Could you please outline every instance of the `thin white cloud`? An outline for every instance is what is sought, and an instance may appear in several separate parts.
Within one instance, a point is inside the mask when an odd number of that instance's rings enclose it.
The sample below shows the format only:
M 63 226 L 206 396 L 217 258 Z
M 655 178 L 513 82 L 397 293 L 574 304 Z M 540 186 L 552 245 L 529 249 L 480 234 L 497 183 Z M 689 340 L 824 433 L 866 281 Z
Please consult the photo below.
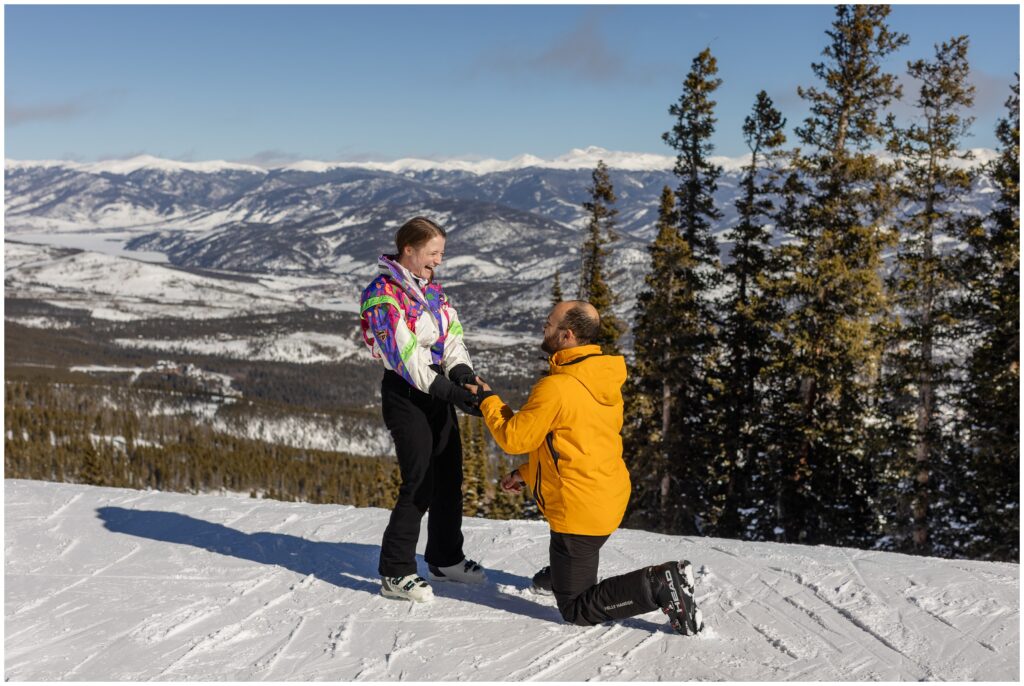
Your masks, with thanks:
M 42 121 L 65 121 L 77 118 L 86 113 L 90 109 L 80 100 L 30 105 L 9 102 L 5 103 L 5 119 L 6 125 L 12 127 Z
M 593 81 L 606 81 L 615 79 L 623 75 L 626 69 L 623 57 L 612 50 L 602 35 L 600 29 L 599 14 L 593 10 L 584 14 L 580 22 L 573 30 L 547 49 L 541 54 L 527 61 L 528 66 L 544 69 L 559 69 L 581 78 Z
M 995 75 L 978 69 L 971 69 L 970 80 L 975 87 L 975 108 L 979 117 L 986 117 L 996 113 L 1001 117 L 1006 116 L 1006 102 L 1011 96 L 1011 86 L 1017 82 L 1013 74 L 1009 74 L 1004 77 Z
M 615 49 L 601 31 L 602 18 L 612 12 L 613 8 L 598 7 L 589 9 L 582 14 L 578 22 L 571 30 L 553 39 L 548 45 L 525 53 L 520 45 L 502 44 L 479 56 L 470 69 L 470 73 L 474 78 L 499 73 L 515 77 L 529 76 L 539 73 L 557 73 L 579 80 L 600 83 L 627 79 L 635 81 L 649 79 L 649 72 L 631 65 L 629 56 Z
M 7 98 L 5 102 L 5 123 L 9 128 L 38 122 L 56 122 L 73 120 L 92 113 L 106 111 L 121 98 L 132 91 L 126 88 L 117 88 L 96 92 L 89 92 L 73 97 L 45 102 L 28 103 Z

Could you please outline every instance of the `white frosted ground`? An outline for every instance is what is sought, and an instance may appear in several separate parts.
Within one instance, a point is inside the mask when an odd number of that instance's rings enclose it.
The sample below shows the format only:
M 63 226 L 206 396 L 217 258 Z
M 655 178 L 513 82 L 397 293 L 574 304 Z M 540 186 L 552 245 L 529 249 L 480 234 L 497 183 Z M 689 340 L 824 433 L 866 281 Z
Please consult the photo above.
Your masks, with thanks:
M 709 680 L 990 681 L 1019 679 L 1019 566 L 1014 564 L 945 560 L 855 550 L 667 536 L 623 529 L 612 536 L 602 555 L 601 574 L 607 576 L 679 556 L 694 560 L 699 571 L 697 593 L 708 627 L 704 635 L 691 639 L 671 633 L 659 612 L 616 623 L 581 628 L 563 623 L 550 600 L 525 591 L 532 573 L 546 562 L 548 535 L 544 523 L 465 519 L 466 551 L 489 568 L 490 583 L 482 588 L 436 584 L 436 602 L 417 606 L 380 597 L 375 565 L 388 511 L 255 500 L 234 496 L 186 495 L 10 480 L 5 481 L 5 678 L 9 680 L 518 680 Z

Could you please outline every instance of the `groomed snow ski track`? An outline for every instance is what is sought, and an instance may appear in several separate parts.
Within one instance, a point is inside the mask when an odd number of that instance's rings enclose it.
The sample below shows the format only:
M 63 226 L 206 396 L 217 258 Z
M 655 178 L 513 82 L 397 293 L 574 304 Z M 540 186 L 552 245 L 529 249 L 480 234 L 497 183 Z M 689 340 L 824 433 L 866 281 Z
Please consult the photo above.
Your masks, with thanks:
M 5 483 L 5 678 L 9 680 L 434 680 L 559 681 L 608 680 L 682 680 L 1017 681 L 1019 677 L 1019 567 L 1013 564 L 934 559 L 856 550 L 669 536 L 620 529 L 604 548 L 600 573 L 605 577 L 673 558 L 689 558 L 698 572 L 697 596 L 708 626 L 703 635 L 688 639 L 672 633 L 658 611 L 619 623 L 580 628 L 562 622 L 552 599 L 527 592 L 531 575 L 546 562 L 548 535 L 543 522 L 464 520 L 467 553 L 488 567 L 491 581 L 484 589 L 437 583 L 435 603 L 417 606 L 380 597 L 376 569 L 379 541 L 389 513 L 381 509 L 284 503 L 234 496 L 169 494 L 8 479 Z

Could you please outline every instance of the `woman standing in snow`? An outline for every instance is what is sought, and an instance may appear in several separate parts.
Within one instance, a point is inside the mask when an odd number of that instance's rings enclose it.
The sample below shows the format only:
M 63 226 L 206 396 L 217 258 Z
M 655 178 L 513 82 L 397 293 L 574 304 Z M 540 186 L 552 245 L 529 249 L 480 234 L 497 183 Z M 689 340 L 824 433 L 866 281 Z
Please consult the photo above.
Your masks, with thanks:
M 380 256 L 378 263 L 380 274 L 362 293 L 361 326 L 364 339 L 374 357 L 382 360 L 385 370 L 381 387 L 383 418 L 394 440 L 402 479 L 398 497 L 383 537 L 379 566 L 383 596 L 422 602 L 433 599 L 432 589 L 417 573 L 415 550 L 424 513 L 429 510 L 425 557 L 431 580 L 482 583 L 486 578 L 482 567 L 462 554 L 462 456 L 460 435 L 454 406 L 469 414 L 480 415 L 475 396 L 462 386 L 475 378 L 457 314 L 433 274 L 442 261 L 446 238 L 445 230 L 429 219 L 416 217 L 403 224 L 396 236 L 397 254 Z

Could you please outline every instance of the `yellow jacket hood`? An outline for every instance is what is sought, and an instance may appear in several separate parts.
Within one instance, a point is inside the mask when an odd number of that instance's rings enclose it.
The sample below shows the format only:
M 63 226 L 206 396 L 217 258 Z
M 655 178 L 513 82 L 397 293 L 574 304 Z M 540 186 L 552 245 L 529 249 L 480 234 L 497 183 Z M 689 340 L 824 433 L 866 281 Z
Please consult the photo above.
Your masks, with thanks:
M 566 374 L 578 380 L 600 405 L 611 406 L 623 403 L 621 389 L 626 379 L 626 366 L 623 356 L 602 355 L 599 345 L 587 345 L 564 349 L 554 354 L 549 360 L 551 374 Z

